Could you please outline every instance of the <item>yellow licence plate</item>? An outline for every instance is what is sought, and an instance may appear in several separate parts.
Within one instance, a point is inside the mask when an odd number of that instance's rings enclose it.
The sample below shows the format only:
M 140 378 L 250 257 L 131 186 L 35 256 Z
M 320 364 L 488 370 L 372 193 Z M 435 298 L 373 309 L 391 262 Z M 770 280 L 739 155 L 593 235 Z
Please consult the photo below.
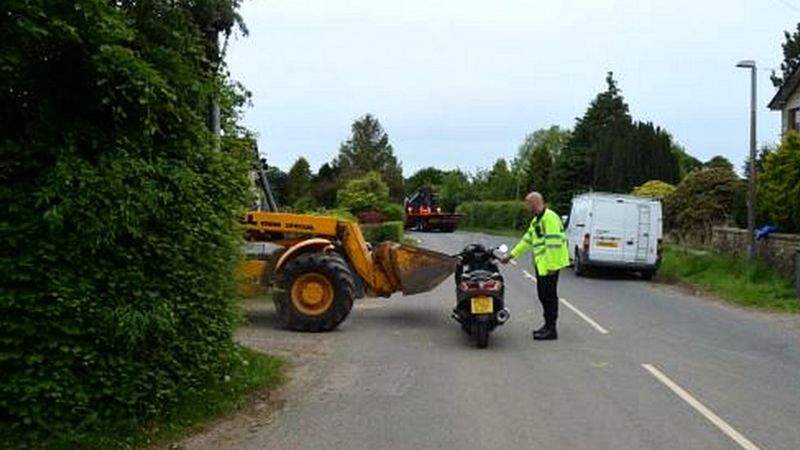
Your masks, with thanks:
M 471 310 L 472 314 L 485 314 L 494 312 L 493 305 L 493 298 L 488 296 L 476 296 L 471 299 Z
M 597 241 L 596 246 L 600 247 L 613 248 L 617 248 L 619 244 L 615 241 Z

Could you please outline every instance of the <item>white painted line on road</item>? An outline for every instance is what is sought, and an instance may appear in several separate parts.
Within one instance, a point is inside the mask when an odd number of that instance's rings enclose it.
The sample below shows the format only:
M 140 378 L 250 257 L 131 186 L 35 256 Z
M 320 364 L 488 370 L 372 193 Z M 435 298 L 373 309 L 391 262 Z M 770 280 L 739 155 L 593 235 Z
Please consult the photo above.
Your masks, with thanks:
M 529 279 L 535 283 L 537 282 L 536 278 L 526 270 L 522 270 L 523 273 L 525 277 Z
M 565 299 L 560 297 L 561 304 L 562 303 L 570 309 L 590 325 L 596 329 L 599 333 L 604 334 L 608 334 L 608 330 L 603 327 Z
M 650 364 L 642 364 L 642 367 L 652 374 L 656 378 L 697 411 L 729 437 L 743 448 L 747 450 L 759 450 L 761 449 L 742 435 L 726 422 L 692 396 L 654 366 Z

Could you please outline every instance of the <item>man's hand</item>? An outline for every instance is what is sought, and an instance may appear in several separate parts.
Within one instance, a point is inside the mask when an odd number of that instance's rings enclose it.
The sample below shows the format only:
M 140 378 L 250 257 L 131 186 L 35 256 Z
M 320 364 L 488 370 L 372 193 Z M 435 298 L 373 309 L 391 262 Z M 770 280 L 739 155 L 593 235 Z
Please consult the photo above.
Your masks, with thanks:
M 510 255 L 505 255 L 498 259 L 503 265 L 507 264 L 512 260 L 512 256 Z

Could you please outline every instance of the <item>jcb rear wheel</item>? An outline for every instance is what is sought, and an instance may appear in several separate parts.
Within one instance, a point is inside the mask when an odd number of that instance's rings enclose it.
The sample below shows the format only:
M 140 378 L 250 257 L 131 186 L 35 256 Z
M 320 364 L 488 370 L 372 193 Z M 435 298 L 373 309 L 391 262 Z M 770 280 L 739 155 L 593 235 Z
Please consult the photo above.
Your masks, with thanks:
M 282 291 L 276 293 L 274 299 L 279 319 L 287 328 L 298 331 L 320 332 L 332 330 L 348 317 L 352 308 L 355 291 L 355 284 L 353 275 L 346 263 L 340 256 L 329 253 L 314 252 L 301 255 L 288 263 L 283 273 Z

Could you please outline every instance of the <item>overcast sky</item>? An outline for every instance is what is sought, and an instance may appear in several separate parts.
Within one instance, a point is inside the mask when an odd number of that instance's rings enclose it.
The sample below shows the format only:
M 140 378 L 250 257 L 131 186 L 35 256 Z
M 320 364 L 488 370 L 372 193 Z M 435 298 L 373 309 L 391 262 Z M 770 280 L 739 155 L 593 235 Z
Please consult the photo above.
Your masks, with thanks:
M 394 0 L 294 0 L 288 1 L 246 0 L 241 10 L 251 35 L 235 37 L 229 44 L 228 60 L 233 76 L 253 92 L 253 106 L 246 112 L 245 125 L 258 133 L 260 149 L 272 164 L 287 170 L 299 156 L 306 156 L 314 170 L 337 154 L 340 143 L 348 138 L 352 121 L 367 112 L 374 114 L 386 129 L 407 177 L 421 167 L 476 169 L 490 166 L 499 157 L 512 158 L 526 133 L 552 125 L 571 128 L 595 95 L 604 88 L 605 73 L 613 70 L 634 119 L 653 122 L 667 129 L 692 154 L 704 161 L 720 153 L 740 167 L 748 151 L 749 72 L 734 66 L 740 59 L 755 59 L 758 64 L 758 143 L 777 142 L 780 131 L 780 115 L 765 108 L 775 91 L 769 80 L 769 70 L 780 65 L 784 29 L 794 29 L 800 18 L 800 0 Z

